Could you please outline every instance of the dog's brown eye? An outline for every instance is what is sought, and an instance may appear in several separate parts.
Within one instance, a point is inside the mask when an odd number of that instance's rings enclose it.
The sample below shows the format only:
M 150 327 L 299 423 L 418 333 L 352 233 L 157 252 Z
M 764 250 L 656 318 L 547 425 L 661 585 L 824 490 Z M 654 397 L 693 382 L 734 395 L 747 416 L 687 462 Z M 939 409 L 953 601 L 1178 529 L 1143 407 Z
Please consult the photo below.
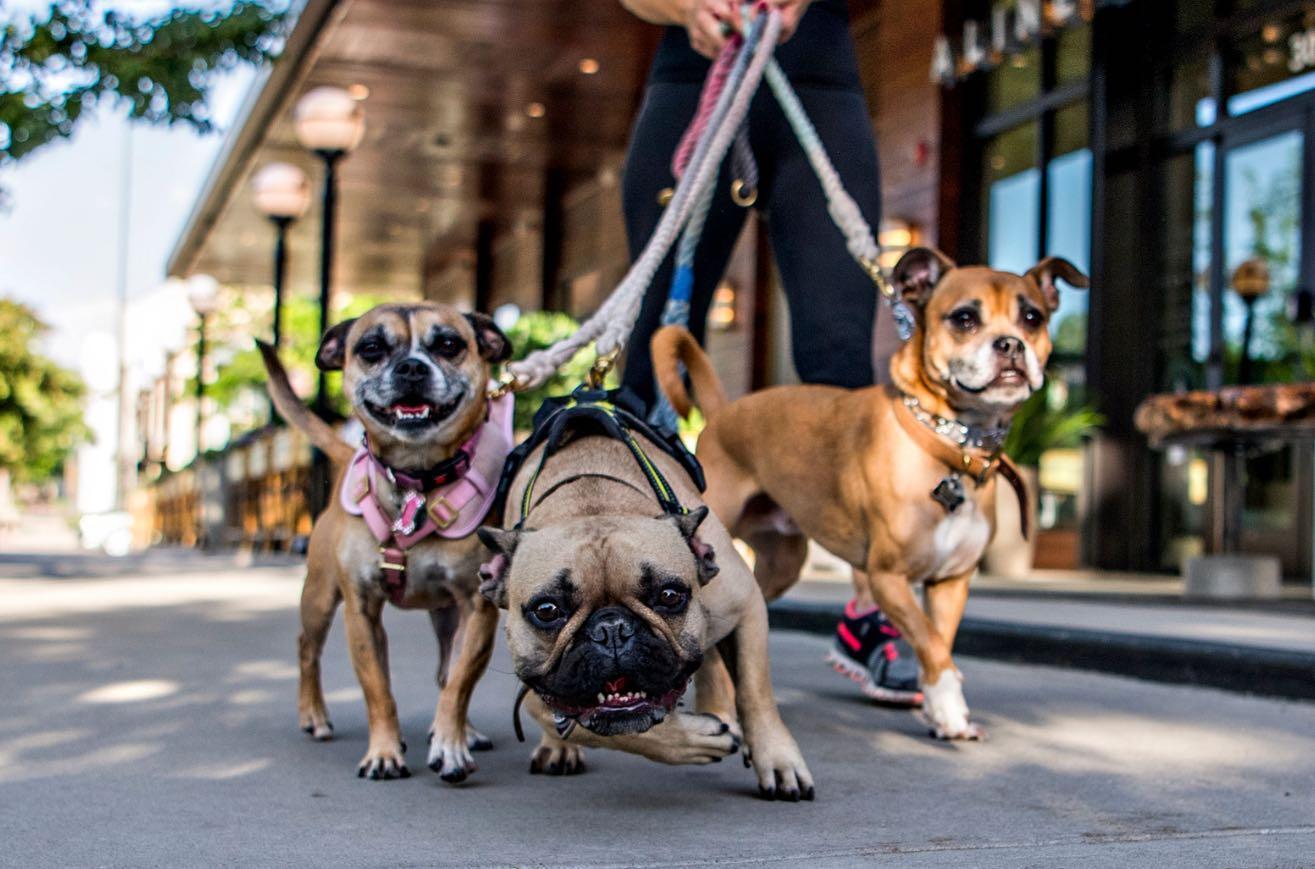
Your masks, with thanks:
M 953 327 L 964 332 L 969 332 L 974 330 L 980 326 L 980 317 L 976 310 L 972 308 L 961 308 L 950 313 L 947 318 Z
M 553 627 L 565 619 L 567 613 L 554 601 L 541 599 L 530 603 L 527 607 L 527 614 L 532 621 L 541 627 Z
M 432 349 L 435 354 L 444 358 L 453 358 L 461 354 L 466 348 L 465 342 L 456 336 L 450 335 L 442 335 L 435 340 L 432 344 Z
M 655 601 L 658 608 L 671 612 L 678 612 L 684 608 L 688 600 L 688 592 L 681 588 L 673 586 L 669 586 L 660 590 Z
M 356 356 L 366 363 L 373 364 L 383 359 L 386 355 L 387 351 L 383 344 L 376 340 L 366 340 L 356 347 Z
M 1021 315 L 1021 319 L 1024 326 L 1030 330 L 1034 330 L 1038 328 L 1043 324 L 1044 320 L 1041 314 L 1037 309 L 1028 307 L 1023 309 Z

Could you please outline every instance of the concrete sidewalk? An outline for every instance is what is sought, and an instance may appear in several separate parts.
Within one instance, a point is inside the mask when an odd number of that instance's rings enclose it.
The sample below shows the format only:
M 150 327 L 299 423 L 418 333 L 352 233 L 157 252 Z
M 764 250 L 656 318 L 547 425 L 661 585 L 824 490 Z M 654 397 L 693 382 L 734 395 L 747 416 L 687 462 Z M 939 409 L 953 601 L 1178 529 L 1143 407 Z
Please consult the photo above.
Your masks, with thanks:
M 1206 685 L 1237 691 L 1301 699 L 1315 699 L 1315 604 L 1289 600 L 1269 606 L 1197 605 L 1182 601 L 1172 602 L 1157 590 L 1139 597 L 1130 584 L 1112 598 L 1093 582 L 1066 594 L 1054 587 L 1028 595 L 1025 584 L 987 580 L 970 595 L 956 650 L 1013 661 L 1074 667 L 1164 681 Z M 848 580 L 804 580 L 772 606 L 774 625 L 829 635 L 851 590 Z
M 393 679 L 414 778 L 370 783 L 353 775 L 367 736 L 363 703 L 336 624 L 325 654 L 325 684 L 338 739 L 317 745 L 295 729 L 298 571 L 284 567 L 133 575 L 2 580 L 0 593 L 0 864 L 26 867 L 357 866 L 628 866 L 747 865 L 987 867 L 1052 866 L 1130 867 L 1309 866 L 1315 840 L 1315 705 L 961 657 L 974 714 L 991 732 L 984 744 L 932 742 L 911 712 L 872 706 L 823 665 L 824 640 L 790 631 L 773 634 L 773 672 L 783 716 L 796 735 L 819 784 L 816 803 L 768 804 L 755 798 L 752 776 L 735 761 L 704 768 L 669 768 L 609 752 L 591 752 L 587 775 L 564 780 L 527 775 L 529 746 L 515 743 L 510 720 L 515 684 L 502 648 L 476 692 L 472 718 L 498 745 L 465 786 L 449 787 L 423 768 L 425 732 L 433 711 L 435 647 L 425 615 L 390 610 L 387 616 Z

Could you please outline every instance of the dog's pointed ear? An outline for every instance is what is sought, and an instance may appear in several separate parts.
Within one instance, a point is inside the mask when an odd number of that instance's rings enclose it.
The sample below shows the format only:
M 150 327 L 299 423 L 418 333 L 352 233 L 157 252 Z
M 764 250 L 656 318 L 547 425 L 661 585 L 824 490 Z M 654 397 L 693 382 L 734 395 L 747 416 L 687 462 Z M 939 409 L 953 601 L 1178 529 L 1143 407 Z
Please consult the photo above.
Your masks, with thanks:
M 1055 283 L 1056 279 L 1062 279 L 1074 288 L 1085 289 L 1089 287 L 1089 278 L 1069 261 L 1061 257 L 1049 256 L 1042 260 L 1024 275 L 1034 280 L 1041 289 L 1049 311 L 1053 313 L 1059 306 L 1060 301 L 1058 288 Z
M 323 336 L 315 358 L 316 365 L 320 370 L 327 371 L 342 370 L 345 365 L 347 336 L 356 321 L 356 317 L 337 324 L 330 328 Z
M 903 301 L 921 309 L 929 297 L 932 290 L 945 274 L 957 266 L 954 262 L 938 250 L 927 247 L 917 247 L 911 249 L 902 256 L 896 264 L 892 272 L 892 283 L 896 292 Z
M 670 517 L 681 533 L 695 558 L 698 572 L 698 579 L 701 586 L 705 585 L 717 575 L 720 569 L 716 562 L 714 548 L 702 540 L 696 532 L 709 513 L 708 506 L 702 506 L 697 509 L 680 514 L 675 514 Z
M 490 560 L 482 564 L 479 570 L 480 585 L 478 590 L 489 602 L 502 609 L 507 607 L 507 597 L 506 582 L 511 563 L 511 559 L 525 531 L 516 530 L 504 530 L 486 526 L 477 529 L 477 534 L 480 540 L 494 555 Z
M 510 341 L 490 316 L 477 312 L 464 314 L 474 331 L 478 348 L 482 358 L 489 362 L 498 363 L 508 360 L 512 353 L 512 346 Z

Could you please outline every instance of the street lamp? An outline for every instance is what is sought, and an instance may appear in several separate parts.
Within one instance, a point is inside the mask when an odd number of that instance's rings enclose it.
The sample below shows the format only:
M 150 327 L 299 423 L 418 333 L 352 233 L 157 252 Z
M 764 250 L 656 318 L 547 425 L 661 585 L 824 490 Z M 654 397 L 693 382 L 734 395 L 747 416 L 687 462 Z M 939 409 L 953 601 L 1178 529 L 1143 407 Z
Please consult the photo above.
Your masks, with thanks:
M 251 182 L 254 202 L 257 209 L 271 221 L 276 230 L 273 272 L 274 306 L 273 310 L 272 343 L 276 350 L 281 346 L 283 293 L 286 270 L 286 232 L 291 223 L 302 216 L 308 208 L 310 199 L 310 182 L 305 172 L 293 164 L 275 162 L 267 165 L 254 174 Z
M 199 459 L 204 450 L 203 436 L 204 416 L 203 406 L 204 396 L 204 378 L 206 349 L 206 329 L 208 317 L 218 309 L 218 282 L 211 276 L 197 274 L 188 279 L 188 299 L 199 320 L 198 332 L 196 382 L 195 389 L 196 413 L 196 454 Z
M 1254 306 L 1258 299 L 1270 291 L 1270 277 L 1268 265 L 1264 259 L 1257 257 L 1245 261 L 1238 266 L 1232 277 L 1232 287 L 1247 308 L 1241 351 L 1238 379 L 1241 385 L 1250 385 L 1252 364 L 1250 346 L 1253 332 Z
M 359 144 L 364 133 L 364 114 L 359 102 L 345 89 L 328 86 L 313 88 L 300 98 L 293 110 L 294 129 L 299 142 L 324 162 L 323 204 L 320 273 L 320 335 L 324 334 L 330 326 L 333 249 L 336 200 L 336 163 Z M 315 407 L 322 417 L 329 415 L 325 372 L 319 371 Z

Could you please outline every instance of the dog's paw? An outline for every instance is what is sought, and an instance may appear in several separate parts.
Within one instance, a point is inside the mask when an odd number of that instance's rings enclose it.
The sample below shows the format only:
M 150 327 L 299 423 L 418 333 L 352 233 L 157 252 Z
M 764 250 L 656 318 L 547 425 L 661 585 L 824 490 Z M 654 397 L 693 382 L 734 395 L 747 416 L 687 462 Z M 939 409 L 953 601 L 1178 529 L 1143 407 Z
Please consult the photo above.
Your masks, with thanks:
M 810 772 L 795 741 L 786 729 L 782 726 L 772 730 L 766 738 L 759 736 L 753 740 L 752 749 L 747 745 L 745 751 L 746 765 L 752 765 L 758 781 L 759 793 L 764 799 L 797 802 L 801 800 L 812 801 L 815 797 L 815 786 Z
M 427 764 L 430 769 L 438 774 L 443 781 L 454 784 L 464 781 L 469 775 L 477 771 L 478 766 L 473 759 L 470 752 L 468 733 L 463 732 L 461 736 L 455 737 L 448 736 L 439 731 L 430 735 Z
M 411 774 L 404 760 L 405 745 L 397 741 L 377 746 L 372 745 L 358 766 L 357 773 L 358 777 L 374 780 L 408 779 Z
M 333 737 L 333 725 L 328 719 L 326 710 L 320 709 L 318 710 L 303 710 L 299 716 L 299 727 L 316 741 L 330 741 Z
M 920 717 L 928 726 L 932 736 L 944 740 L 979 740 L 985 738 L 985 729 L 969 720 L 969 711 L 962 689 L 962 676 L 957 670 L 947 669 L 940 674 L 936 681 L 924 685 L 924 699 Z
M 544 774 L 552 776 L 575 775 L 585 772 L 584 752 L 580 747 L 544 735 L 531 757 L 529 770 L 531 774 Z
M 742 739 L 731 725 L 713 714 L 676 712 L 661 726 L 666 728 L 663 738 L 652 745 L 647 755 L 651 759 L 670 764 L 705 764 L 718 762 L 740 750 Z

